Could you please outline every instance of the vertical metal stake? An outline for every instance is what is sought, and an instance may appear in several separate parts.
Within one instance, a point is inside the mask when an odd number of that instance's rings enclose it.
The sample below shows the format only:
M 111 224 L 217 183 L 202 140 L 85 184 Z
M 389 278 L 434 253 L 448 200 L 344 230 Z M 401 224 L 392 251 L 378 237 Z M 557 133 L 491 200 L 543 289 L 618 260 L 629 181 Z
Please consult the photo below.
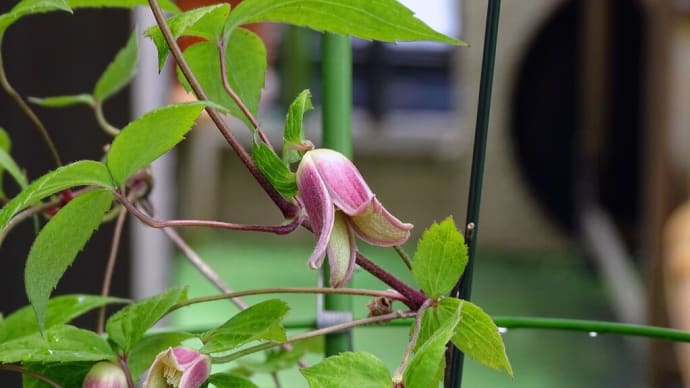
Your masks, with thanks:
M 452 291 L 451 295 L 468 301 L 471 296 L 471 289 L 477 237 L 479 229 L 479 215 L 489 119 L 494 68 L 500 9 L 500 0 L 490 0 L 487 12 L 479 94 L 477 115 L 468 203 L 466 225 L 473 224 L 472 237 L 469 241 L 468 251 L 469 259 L 467 266 L 463 275 Z M 455 346 L 449 344 L 445 382 L 445 388 L 461 387 L 464 356 Z

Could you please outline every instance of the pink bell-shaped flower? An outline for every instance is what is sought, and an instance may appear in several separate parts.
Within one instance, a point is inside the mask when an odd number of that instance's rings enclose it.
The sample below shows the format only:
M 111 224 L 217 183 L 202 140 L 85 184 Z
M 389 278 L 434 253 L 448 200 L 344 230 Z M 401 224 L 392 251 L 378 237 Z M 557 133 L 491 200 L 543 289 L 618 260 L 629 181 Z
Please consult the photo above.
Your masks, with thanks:
M 380 246 L 393 246 L 402 244 L 408 239 L 413 225 L 401 222 L 384 208 L 370 189 L 353 163 L 343 155 L 330 149 L 318 149 L 307 152 L 303 157 L 297 171 L 297 183 L 302 201 L 317 240 L 316 246 L 309 260 L 309 267 L 320 268 L 327 253 L 331 272 L 330 283 L 332 287 L 340 287 L 346 284 L 352 276 L 356 257 L 355 234 L 369 244 Z
M 180 388 L 197 388 L 203 384 L 208 378 L 210 374 L 210 358 L 193 349 L 182 347 L 169 348 L 158 354 L 150 368 L 143 386 L 145 388 L 167 388 L 171 387 Z
M 84 388 L 128 388 L 128 383 L 125 373 L 119 365 L 109 361 L 102 361 L 93 365 L 85 377 L 82 386 Z

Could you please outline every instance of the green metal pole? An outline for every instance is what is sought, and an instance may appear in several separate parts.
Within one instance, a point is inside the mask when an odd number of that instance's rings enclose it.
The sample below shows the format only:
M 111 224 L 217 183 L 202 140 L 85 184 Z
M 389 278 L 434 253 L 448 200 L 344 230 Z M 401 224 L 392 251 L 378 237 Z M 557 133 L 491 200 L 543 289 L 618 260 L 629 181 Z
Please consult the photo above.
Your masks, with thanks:
M 495 59 L 501 0 L 489 0 L 487 11 L 478 105 L 469 192 L 466 222 L 467 230 L 466 235 L 469 259 L 464 274 L 451 292 L 451 296 L 458 297 L 465 300 L 470 300 L 478 230 L 479 230 L 479 217 L 488 131 Z M 464 356 L 455 346 L 449 345 L 445 383 L 446 388 L 461 388 Z M 469 230 L 469 224 L 474 227 Z
M 352 101 L 352 75 L 351 42 L 349 37 L 335 34 L 325 33 L 322 40 L 322 123 L 323 143 L 324 147 L 338 151 L 351 158 L 352 152 L 351 117 Z M 326 336 L 326 352 L 327 356 L 350 350 L 352 346 L 351 331 L 341 333 L 337 333 Z M 324 295 L 324 309 L 330 311 L 351 312 L 353 306 L 352 297 L 344 295 Z M 328 266 L 324 266 L 324 279 L 329 279 Z

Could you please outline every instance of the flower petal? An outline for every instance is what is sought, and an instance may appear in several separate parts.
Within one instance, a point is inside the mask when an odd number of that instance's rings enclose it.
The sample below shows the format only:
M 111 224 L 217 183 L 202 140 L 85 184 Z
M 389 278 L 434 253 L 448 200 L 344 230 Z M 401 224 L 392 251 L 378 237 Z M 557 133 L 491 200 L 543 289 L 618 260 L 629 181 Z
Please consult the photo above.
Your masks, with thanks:
M 393 246 L 402 244 L 409 238 L 411 229 L 414 228 L 412 224 L 402 222 L 388 212 L 375 197 L 371 203 L 360 215 L 352 216 L 350 218 L 351 225 L 359 237 L 366 242 L 372 245 L 381 246 Z
M 343 155 L 335 151 L 328 149 L 317 149 L 307 153 L 314 162 L 322 179 L 325 183 L 335 205 L 349 215 L 353 215 L 361 213 L 374 196 L 372 192 L 356 167 L 350 160 Z
M 180 381 L 180 388 L 185 387 L 196 388 L 202 385 L 208 378 L 210 374 L 210 360 L 208 356 L 203 355 L 199 355 L 185 370 Z
M 311 152 L 308 152 L 303 158 L 297 171 L 297 184 L 304 207 L 311 223 L 312 228 L 317 241 L 316 246 L 309 260 L 309 266 L 316 269 L 322 265 L 328 243 L 333 227 L 335 213 L 335 209 L 327 188 L 317 170 L 314 162 L 310 156 Z
M 356 250 L 354 234 L 346 219 L 347 216 L 341 212 L 337 211 L 335 215 L 334 227 L 328 245 L 327 254 L 328 254 L 330 274 L 330 283 L 331 287 L 336 288 L 346 285 L 352 275 L 354 267 L 356 255 Z

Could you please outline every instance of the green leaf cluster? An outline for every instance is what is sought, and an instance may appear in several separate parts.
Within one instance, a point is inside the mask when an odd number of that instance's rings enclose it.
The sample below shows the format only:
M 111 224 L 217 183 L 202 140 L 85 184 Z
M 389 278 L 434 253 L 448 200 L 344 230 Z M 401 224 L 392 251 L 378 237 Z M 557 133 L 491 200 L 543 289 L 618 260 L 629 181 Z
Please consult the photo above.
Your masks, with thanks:
M 111 316 L 108 320 L 106 326 L 106 331 L 110 340 L 127 353 L 142 339 L 146 331 L 165 315 L 169 312 L 170 308 L 176 304 L 186 299 L 187 293 L 186 288 L 173 288 L 162 293 L 139 301 L 124 308 Z
M 44 321 L 45 331 L 42 337 L 34 313 L 29 306 L 17 310 L 0 322 L 0 362 L 7 363 L 18 362 L 63 363 L 73 361 L 90 361 L 114 358 L 114 354 L 105 340 L 91 332 L 66 325 L 73 319 L 89 311 L 107 304 L 128 302 L 122 299 L 108 297 L 85 295 L 64 295 L 52 299 L 48 302 Z

